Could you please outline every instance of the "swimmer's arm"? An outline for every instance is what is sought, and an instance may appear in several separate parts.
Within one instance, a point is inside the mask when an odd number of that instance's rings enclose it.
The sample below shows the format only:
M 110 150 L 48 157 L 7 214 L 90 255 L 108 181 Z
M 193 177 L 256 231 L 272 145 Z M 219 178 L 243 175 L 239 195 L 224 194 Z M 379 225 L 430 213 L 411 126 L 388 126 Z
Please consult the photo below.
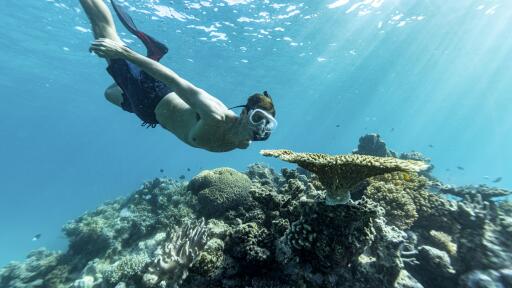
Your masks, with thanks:
M 180 76 L 172 70 L 156 61 L 141 55 L 127 48 L 126 56 L 125 59 L 137 65 L 144 71 L 156 79 L 161 81 L 169 87 L 185 102 L 193 109 L 206 119 L 209 116 L 214 118 L 221 119 L 226 113 L 227 107 L 222 102 L 205 91 L 199 88 Z
M 121 58 L 129 61 L 140 67 L 144 71 L 156 79 L 164 83 L 170 88 L 186 103 L 193 109 L 199 113 L 204 118 L 213 118 L 223 120 L 227 114 L 227 108 L 222 102 L 205 91 L 195 86 L 191 83 L 181 77 L 169 68 L 126 47 L 116 42 L 106 39 L 99 39 L 92 43 L 91 50 L 100 56 L 104 58 Z

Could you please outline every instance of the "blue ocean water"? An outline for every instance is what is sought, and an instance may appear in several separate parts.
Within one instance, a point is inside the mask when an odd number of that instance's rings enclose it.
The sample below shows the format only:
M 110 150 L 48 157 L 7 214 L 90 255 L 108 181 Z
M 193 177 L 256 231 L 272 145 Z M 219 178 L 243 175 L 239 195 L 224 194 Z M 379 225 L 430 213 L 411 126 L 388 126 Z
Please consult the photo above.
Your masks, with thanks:
M 104 60 L 87 53 L 92 37 L 87 19 L 76 0 L 3 0 L 0 12 L 0 86 L 2 97 L 0 107 L 0 228 L 0 266 L 11 260 L 21 260 L 30 250 L 43 246 L 53 249 L 65 249 L 66 241 L 59 231 L 63 224 L 104 201 L 132 193 L 144 181 L 160 176 L 190 178 L 203 169 L 225 166 L 243 170 L 251 163 L 264 162 L 276 167 L 284 165 L 258 155 L 260 149 L 285 148 L 303 152 L 350 153 L 361 135 L 372 132 L 379 133 L 391 149 L 399 152 L 420 151 L 430 158 L 436 167 L 433 174 L 447 184 L 462 185 L 483 183 L 511 189 L 512 99 L 512 39 L 509 29 L 512 25 L 512 1 L 472 1 L 338 0 L 300 2 L 236 0 L 175 1 L 153 0 L 122 1 L 140 28 L 169 45 L 171 51 L 162 62 L 193 83 L 215 95 L 229 106 L 245 103 L 247 95 L 267 89 L 273 96 L 277 109 L 278 129 L 267 142 L 253 144 L 249 149 L 218 154 L 190 148 L 162 129 L 142 129 L 139 119 L 104 101 L 103 90 L 113 82 L 106 73 Z M 116 22 L 120 33 L 133 49 L 143 52 L 142 45 Z M 40 241 L 31 241 L 33 234 L 42 233 Z M 490 182 L 497 177 L 504 177 L 500 183 Z

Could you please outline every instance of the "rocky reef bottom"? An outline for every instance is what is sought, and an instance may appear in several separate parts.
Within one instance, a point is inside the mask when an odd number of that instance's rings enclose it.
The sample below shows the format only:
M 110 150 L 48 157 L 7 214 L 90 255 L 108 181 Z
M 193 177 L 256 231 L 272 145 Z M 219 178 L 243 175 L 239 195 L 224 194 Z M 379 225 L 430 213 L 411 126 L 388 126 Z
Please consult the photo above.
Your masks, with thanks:
M 228 168 L 203 171 L 188 182 L 159 178 L 144 183 L 140 189 L 128 197 L 109 202 L 66 224 L 62 230 L 70 241 L 66 252 L 53 252 L 42 249 L 31 252 L 23 263 L 13 262 L 0 269 L 0 288 L 33 287 L 254 287 L 409 287 L 512 287 L 512 203 L 491 197 L 493 189 L 481 186 L 477 189 L 466 187 L 455 189 L 433 189 L 444 186 L 428 174 L 394 172 L 365 179 L 352 193 L 352 200 L 343 205 L 326 205 L 325 190 L 317 176 L 302 169 L 282 169 L 279 174 L 264 165 L 254 164 L 244 173 Z M 443 191 L 455 191 L 464 196 L 464 188 L 471 197 L 446 197 Z

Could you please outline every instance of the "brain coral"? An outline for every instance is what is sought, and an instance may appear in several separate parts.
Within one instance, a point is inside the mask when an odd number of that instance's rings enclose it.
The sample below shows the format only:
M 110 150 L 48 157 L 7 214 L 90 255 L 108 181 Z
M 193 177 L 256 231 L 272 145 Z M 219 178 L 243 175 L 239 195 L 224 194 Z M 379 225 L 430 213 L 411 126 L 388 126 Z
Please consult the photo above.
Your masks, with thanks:
M 188 185 L 188 190 L 197 195 L 200 208 L 200 213 L 207 217 L 213 217 L 222 215 L 230 210 L 247 205 L 252 200 L 249 191 L 252 184 L 251 180 L 245 175 L 231 168 L 220 168 L 212 170 L 207 170 L 200 173 L 191 180 Z

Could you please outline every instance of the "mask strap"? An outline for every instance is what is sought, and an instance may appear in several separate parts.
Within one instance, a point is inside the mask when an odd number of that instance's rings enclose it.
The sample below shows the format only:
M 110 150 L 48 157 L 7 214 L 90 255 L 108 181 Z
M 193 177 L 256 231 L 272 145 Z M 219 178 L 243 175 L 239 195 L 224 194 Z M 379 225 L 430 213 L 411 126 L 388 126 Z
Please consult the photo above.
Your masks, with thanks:
M 235 108 L 242 108 L 240 107 L 246 108 L 246 107 L 245 103 L 244 105 L 240 105 L 229 108 L 227 109 L 230 110 L 231 110 Z

